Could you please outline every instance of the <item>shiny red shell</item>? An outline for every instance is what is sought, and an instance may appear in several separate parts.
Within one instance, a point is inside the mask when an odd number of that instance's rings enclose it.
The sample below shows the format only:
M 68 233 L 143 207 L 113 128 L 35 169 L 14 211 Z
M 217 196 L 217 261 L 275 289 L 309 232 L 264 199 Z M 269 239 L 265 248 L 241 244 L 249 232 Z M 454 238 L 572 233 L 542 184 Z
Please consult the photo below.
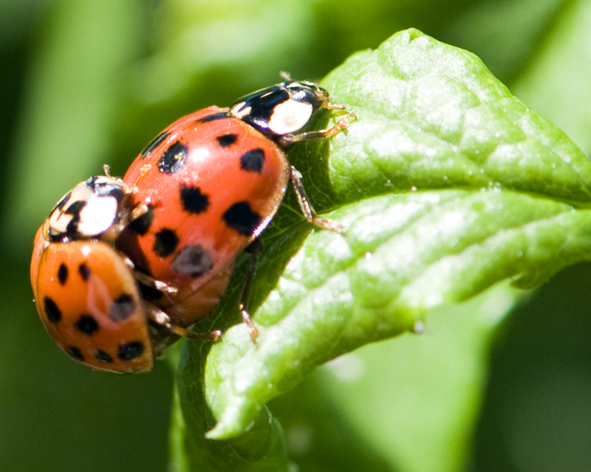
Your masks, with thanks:
M 135 160 L 123 178 L 123 182 L 135 187 L 134 202 L 147 204 L 150 210 L 125 229 L 117 241 L 117 247 L 131 259 L 138 270 L 179 290 L 173 294 L 158 294 L 153 298 L 144 293 L 147 299 L 165 311 L 175 322 L 187 326 L 208 314 L 224 292 L 236 258 L 252 240 L 258 236 L 276 212 L 283 198 L 289 179 L 289 164 L 281 148 L 250 125 L 230 115 L 226 110 L 213 106 L 179 119 L 159 134 Z

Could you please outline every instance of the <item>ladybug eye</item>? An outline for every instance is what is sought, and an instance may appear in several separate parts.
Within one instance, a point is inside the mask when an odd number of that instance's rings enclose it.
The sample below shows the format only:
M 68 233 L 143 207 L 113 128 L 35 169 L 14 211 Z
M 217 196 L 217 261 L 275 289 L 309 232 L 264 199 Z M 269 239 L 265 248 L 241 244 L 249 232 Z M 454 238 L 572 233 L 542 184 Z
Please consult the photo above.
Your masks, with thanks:
M 121 213 L 128 210 L 122 207 L 128 203 L 124 199 L 130 192 L 129 187 L 121 181 L 107 176 L 94 176 L 85 181 L 80 183 L 60 200 L 48 218 L 48 232 L 47 236 L 51 241 L 60 242 L 96 237 L 100 237 L 112 227 Z

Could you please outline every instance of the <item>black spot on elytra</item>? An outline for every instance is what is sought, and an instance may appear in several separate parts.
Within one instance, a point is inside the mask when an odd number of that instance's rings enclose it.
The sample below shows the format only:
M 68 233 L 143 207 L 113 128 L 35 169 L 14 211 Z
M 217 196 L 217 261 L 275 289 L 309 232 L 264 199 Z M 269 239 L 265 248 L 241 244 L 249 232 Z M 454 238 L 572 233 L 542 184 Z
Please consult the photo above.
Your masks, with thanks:
M 221 147 L 226 147 L 230 146 L 235 143 L 238 137 L 236 134 L 232 133 L 228 134 L 222 135 L 216 138 L 218 142 Z
M 107 353 L 106 352 L 98 349 L 95 355 L 95 358 L 101 362 L 107 363 L 111 363 L 113 362 L 113 358 Z
M 80 316 L 80 318 L 76 321 L 74 325 L 77 330 L 90 336 L 95 332 L 98 331 L 99 327 L 98 323 L 95 318 L 91 315 L 84 314 Z
M 84 357 L 82 354 L 82 353 L 78 347 L 72 346 L 68 348 L 67 351 L 72 357 L 81 361 L 84 361 Z
M 213 260 L 210 253 L 200 245 L 190 245 L 183 248 L 175 258 L 172 264 L 173 269 L 180 273 L 196 277 L 202 276 L 213 268 Z
M 209 203 L 209 199 L 207 195 L 201 192 L 200 188 L 196 187 L 182 186 L 180 194 L 182 203 L 185 210 L 190 213 L 197 214 L 201 213 L 207 210 Z
M 120 345 L 118 349 L 118 356 L 120 360 L 128 361 L 138 357 L 143 353 L 144 347 L 143 343 L 139 341 L 134 342 L 126 343 Z
M 122 294 L 112 303 L 110 309 L 109 313 L 109 317 L 114 321 L 122 321 L 126 319 L 135 311 L 136 307 L 136 303 L 132 296 L 127 294 Z
M 63 286 L 67 282 L 68 274 L 68 269 L 67 267 L 63 262 L 60 266 L 58 270 L 58 275 L 57 273 L 59 283 Z
M 135 232 L 140 235 L 145 235 L 149 230 L 154 218 L 154 210 L 150 207 L 147 212 L 143 214 L 137 218 L 131 221 L 128 227 Z
M 187 146 L 183 145 L 180 141 L 176 141 L 166 150 L 159 160 L 157 165 L 160 171 L 167 174 L 174 174 L 184 167 L 186 160 L 188 150 Z
M 50 298 L 46 296 L 44 299 L 44 309 L 46 314 L 49 321 L 53 323 L 58 323 L 62 318 L 62 314 L 56 303 Z
M 157 300 L 163 298 L 163 293 L 159 290 L 152 286 L 144 284 L 140 282 L 139 284 L 139 288 L 143 299 L 148 300 Z
M 263 150 L 259 148 L 248 151 L 241 156 L 240 163 L 241 169 L 247 171 L 261 173 L 265 159 L 265 155 Z
M 179 239 L 174 231 L 166 228 L 164 228 L 158 232 L 155 236 L 155 241 L 153 247 L 154 252 L 161 257 L 166 257 L 174 252 L 179 242 Z
M 219 112 L 221 113 L 217 113 L 210 115 L 206 116 L 198 120 L 198 122 L 203 123 L 214 121 L 231 117 L 231 116 L 233 116 L 226 112 Z
M 78 271 L 83 280 L 87 282 L 90 277 L 91 273 L 90 269 L 85 263 L 81 263 L 78 268 Z
M 142 160 L 146 157 L 159 145 L 163 142 L 170 133 L 169 131 L 165 131 L 167 132 L 163 132 L 158 135 L 151 141 L 146 146 L 142 151 L 140 155 L 140 159 Z
M 244 236 L 252 236 L 261 223 L 263 218 L 251 208 L 248 202 L 243 201 L 233 204 L 222 216 L 222 218 L 228 226 Z

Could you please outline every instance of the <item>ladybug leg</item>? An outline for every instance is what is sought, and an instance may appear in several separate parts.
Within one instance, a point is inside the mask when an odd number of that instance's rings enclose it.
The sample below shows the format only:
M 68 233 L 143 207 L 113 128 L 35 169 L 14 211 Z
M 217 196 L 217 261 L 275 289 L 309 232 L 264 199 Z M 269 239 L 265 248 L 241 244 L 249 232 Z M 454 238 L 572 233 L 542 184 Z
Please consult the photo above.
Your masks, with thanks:
M 146 304 L 146 310 L 148 318 L 153 322 L 166 329 L 172 333 L 185 338 L 199 340 L 203 340 L 216 341 L 222 334 L 221 330 L 217 330 L 207 333 L 196 333 L 174 324 L 169 316 L 164 312 L 151 304 Z
M 305 141 L 330 138 L 347 129 L 349 125 L 349 123 L 346 118 L 355 120 L 357 116 L 353 113 L 348 113 L 339 119 L 335 125 L 327 129 L 304 132 L 297 134 L 286 134 L 279 139 L 280 146 L 286 148 L 298 142 Z M 345 109 L 340 106 L 342 105 L 330 104 L 328 105 L 340 108 L 334 108 L 336 109 Z
M 161 281 L 157 280 L 150 276 L 144 273 L 137 270 L 134 263 L 127 256 L 124 259 L 125 264 L 133 271 L 134 277 L 137 282 L 147 286 L 152 287 L 162 292 L 173 295 L 177 293 L 178 289 L 171 285 Z
M 134 277 L 136 280 L 138 282 L 149 287 L 153 287 L 159 291 L 172 295 L 176 294 L 179 290 L 177 288 L 171 285 L 161 281 L 157 280 L 150 276 L 141 272 L 134 270 Z
M 290 166 L 290 179 L 293 185 L 299 205 L 304 215 L 309 222 L 325 229 L 339 233 L 343 233 L 344 229 L 340 224 L 332 220 L 328 219 L 319 218 L 316 213 L 306 193 L 301 181 L 302 177 L 301 173 L 293 166 Z
M 176 294 L 179 290 L 177 288 L 164 282 L 155 279 L 147 275 L 137 271 L 134 272 L 135 279 L 145 285 L 150 286 L 162 292 L 172 295 Z
M 249 314 L 247 306 L 248 298 L 251 286 L 256 270 L 256 268 L 263 245 L 261 241 L 257 238 L 244 250 L 251 253 L 251 258 L 248 265 L 244 284 L 240 298 L 239 307 L 244 323 L 248 326 L 252 342 L 256 345 L 259 332 Z
M 328 102 L 323 102 L 322 106 L 327 109 L 332 110 L 337 110 L 342 111 L 346 110 L 346 106 L 334 103 Z M 352 112 L 346 114 L 348 117 L 354 120 L 356 119 L 356 115 Z
M 152 203 L 150 198 L 146 198 L 144 201 L 138 204 L 132 209 L 130 217 L 130 222 L 135 220 L 143 216 L 150 211 L 151 205 Z

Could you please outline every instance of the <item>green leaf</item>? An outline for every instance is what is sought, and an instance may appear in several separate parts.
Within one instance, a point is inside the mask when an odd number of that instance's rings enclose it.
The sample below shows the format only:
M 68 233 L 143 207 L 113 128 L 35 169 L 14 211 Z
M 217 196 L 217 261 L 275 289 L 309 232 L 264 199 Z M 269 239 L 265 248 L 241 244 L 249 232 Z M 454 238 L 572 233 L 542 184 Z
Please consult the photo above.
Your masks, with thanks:
M 281 426 L 268 412 L 260 416 L 247 432 L 236 438 L 226 441 L 214 441 L 205 439 L 206 432 L 215 425 L 215 420 L 208 408 L 205 400 L 202 382 L 204 362 L 208 346 L 201 344 L 200 352 L 181 356 L 179 382 L 184 387 L 179 389 L 179 394 L 175 401 L 184 405 L 182 417 L 178 406 L 173 412 L 173 435 L 171 439 L 174 472 L 233 470 L 231 471 L 261 471 L 276 472 L 289 470 Z M 193 343 L 193 347 L 198 347 L 201 343 Z
M 442 44 L 410 30 L 395 36 L 376 51 L 357 54 L 329 76 L 325 82 L 338 100 L 349 106 L 360 118 L 347 135 L 334 140 L 331 158 L 331 179 L 339 201 L 345 203 L 372 195 L 414 189 L 455 188 L 516 190 L 554 199 L 575 202 L 579 205 L 588 205 L 590 198 L 591 167 L 585 155 L 560 129 L 534 113 L 512 95 L 506 87 L 496 80 L 477 57 L 465 51 Z
M 373 343 L 326 364 L 311 376 L 316 393 L 308 392 L 299 400 L 293 396 L 301 387 L 274 400 L 270 406 L 285 428 L 290 450 L 297 453 L 298 449 L 292 445 L 293 429 L 308 425 L 312 438 L 309 442 L 323 454 L 327 454 L 336 438 L 344 436 L 352 443 L 359 444 L 374 458 L 381 457 L 390 464 L 388 469 L 409 472 L 442 472 L 466 470 L 474 440 L 472 425 L 476 423 L 480 414 L 490 368 L 488 361 L 490 345 L 495 336 L 495 328 L 514 304 L 517 289 L 511 289 L 506 282 L 464 303 L 443 306 L 428 313 L 428 329 L 421 337 L 407 335 L 390 342 Z M 346 433 L 322 434 L 323 422 L 335 423 L 326 417 L 327 405 L 334 405 Z M 356 448 L 352 444 L 338 454 L 332 453 L 331 457 L 343 457 L 349 463 Z M 302 418 L 306 403 L 317 400 L 317 411 L 314 416 Z M 339 470 L 382 470 L 375 467 L 350 467 L 345 463 Z M 303 457 L 293 454 L 302 470 L 310 470 Z M 275 406 L 281 402 L 297 419 L 286 418 L 284 411 Z
M 591 258 L 591 232 L 589 225 L 591 163 L 559 129 L 531 111 L 494 78 L 478 58 L 468 52 L 442 44 L 412 29 L 396 34 L 377 49 L 354 55 L 323 82 L 334 98 L 358 116 L 348 129 L 330 141 L 304 144 L 290 153 L 290 160 L 304 175 L 304 183 L 315 206 L 347 228 L 343 235 L 314 229 L 300 219 L 293 197 L 289 196 L 264 237 L 265 250 L 253 288 L 251 311 L 260 330 L 258 344 L 254 346 L 243 323 L 232 326 L 207 354 L 202 344 L 188 343 L 179 376 L 180 397 L 189 433 L 207 449 L 216 447 L 211 439 L 243 439 L 238 452 L 250 451 L 250 464 L 277 448 L 272 438 L 277 431 L 264 405 L 271 399 L 291 389 L 316 366 L 368 343 L 417 329 L 428 310 L 447 303 L 465 300 L 508 278 L 524 287 L 535 287 L 565 266 Z M 242 278 L 239 270 L 233 286 L 209 322 L 218 325 L 236 320 L 237 297 Z M 202 439 L 204 429 L 191 426 L 206 409 L 204 398 L 218 424 Z M 267 450 L 258 439 L 266 438 Z

